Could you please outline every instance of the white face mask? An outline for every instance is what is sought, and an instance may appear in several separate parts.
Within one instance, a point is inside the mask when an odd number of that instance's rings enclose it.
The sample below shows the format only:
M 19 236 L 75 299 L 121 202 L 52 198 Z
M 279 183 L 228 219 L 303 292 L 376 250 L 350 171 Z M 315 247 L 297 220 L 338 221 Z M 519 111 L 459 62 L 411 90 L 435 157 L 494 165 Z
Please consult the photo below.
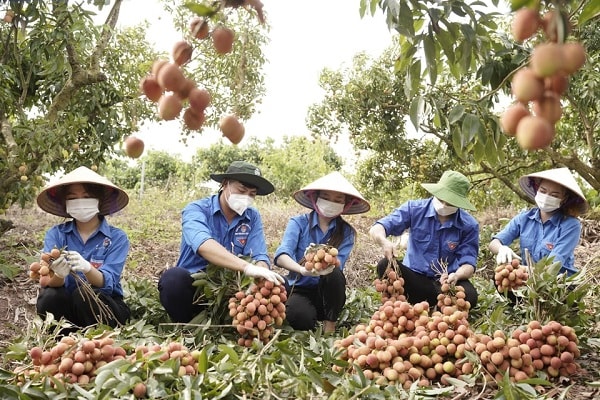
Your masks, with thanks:
M 538 192 L 535 197 L 535 201 L 540 210 L 544 212 L 550 213 L 560 208 L 561 199 L 542 193 Z
M 433 205 L 435 210 L 438 214 L 442 216 L 446 216 L 451 215 L 457 212 L 458 208 L 458 207 L 451 206 L 443 204 L 438 198 L 434 197 L 433 200 Z
M 231 190 L 229 190 L 230 193 L 226 200 L 227 203 L 231 209 L 241 216 L 245 211 L 249 207 L 253 204 L 254 199 L 250 195 L 237 194 L 231 193 Z
M 69 215 L 78 221 L 83 222 L 88 222 L 99 213 L 99 200 L 94 198 L 82 198 L 78 199 L 66 200 L 66 210 Z
M 316 207 L 318 208 L 318 212 L 325 217 L 331 218 L 339 216 L 344 210 L 345 204 L 329 201 L 319 197 L 316 202 Z

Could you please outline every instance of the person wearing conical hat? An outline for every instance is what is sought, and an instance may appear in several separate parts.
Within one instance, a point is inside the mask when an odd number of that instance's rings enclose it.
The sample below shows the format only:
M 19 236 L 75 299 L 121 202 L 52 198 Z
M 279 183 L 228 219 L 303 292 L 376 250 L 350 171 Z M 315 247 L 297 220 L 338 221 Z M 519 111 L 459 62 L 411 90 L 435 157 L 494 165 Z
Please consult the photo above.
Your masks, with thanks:
M 396 247 L 387 236 L 399 236 L 409 229 L 408 241 L 404 259 L 398 262 L 399 271 L 404 279 L 404 292 L 408 302 L 415 304 L 426 300 L 432 307 L 437 304 L 437 298 L 441 291 L 441 284 L 446 283 L 454 284 L 464 287 L 466 298 L 472 308 L 476 306 L 478 295 L 476 290 L 469 279 L 475 272 L 479 248 L 479 224 L 467 210 L 476 210 L 466 196 L 471 187 L 469 180 L 461 173 L 449 170 L 444 172 L 437 183 L 424 183 L 420 185 L 433 196 L 425 199 L 410 200 L 393 210 L 391 214 L 376 221 L 369 233 L 374 242 L 381 246 L 384 254 L 377 266 L 378 276 L 383 277 L 390 261 L 398 257 Z
M 318 321 L 323 321 L 323 332 L 330 333 L 335 331 L 336 322 L 345 304 L 346 281 L 343 271 L 346 262 L 355 242 L 356 233 L 353 227 L 343 219 L 341 215 L 365 213 L 370 209 L 370 205 L 350 182 L 340 172 L 333 172 L 307 185 L 294 193 L 293 197 L 297 202 L 311 211 L 293 217 L 289 220 L 281 242 L 274 255 L 274 260 L 276 265 L 289 271 L 286 282 L 288 297 L 286 304 L 286 319 L 295 330 L 311 330 L 316 328 Z M 337 249 L 338 266 L 333 265 L 322 270 L 305 267 L 308 263 L 304 256 L 307 249 L 312 244 L 326 244 Z
M 196 303 L 196 288 L 191 274 L 206 270 L 209 263 L 232 270 L 241 272 L 250 277 L 267 279 L 277 285 L 282 284 L 285 279 L 275 271 L 271 270 L 262 220 L 258 210 L 252 206 L 256 196 L 268 195 L 274 191 L 273 185 L 263 177 L 259 168 L 245 161 L 234 161 L 228 167 L 225 173 L 211 174 L 211 178 L 221 184 L 218 193 L 189 203 L 182 211 L 182 236 L 179 258 L 175 267 L 165 270 L 161 275 L 158 283 L 159 297 L 172 322 L 187 323 L 203 310 L 204 306 Z M 245 260 L 251 258 L 251 263 Z
M 520 213 L 510 220 L 506 227 L 500 232 L 492 237 L 489 247 L 490 251 L 496 255 L 497 264 L 509 263 L 514 259 L 522 260 L 513 250 L 509 246 L 519 237 L 519 249 L 527 249 L 535 263 L 545 257 L 552 257 L 561 264 L 560 272 L 570 275 L 578 271 L 574 264 L 574 251 L 580 239 L 581 229 L 581 223 L 577 217 L 587 212 L 589 205 L 569 168 L 562 167 L 543 171 L 522 176 L 519 180 L 520 188 L 535 202 L 537 206 Z
M 101 323 L 114 327 L 127 321 L 130 315 L 130 310 L 123 298 L 123 291 L 120 280 L 128 253 L 130 242 L 125 232 L 109 224 L 105 217 L 123 209 L 128 203 L 129 199 L 127 193 L 107 179 L 86 167 L 80 166 L 44 188 L 37 197 L 37 204 L 43 210 L 53 215 L 71 219 L 49 229 L 45 235 L 43 252 L 48 253 L 54 248 L 61 249 L 61 256 L 52 262 L 50 268 L 55 272 L 47 287 L 42 288 L 36 302 L 37 313 L 42 317 L 51 312 L 56 319 L 64 318 L 78 327 L 85 327 Z M 105 320 L 97 321 L 98 306 L 89 300 L 89 294 L 83 291 L 81 283 L 75 279 L 73 272 L 88 282 L 98 297 L 112 312 Z

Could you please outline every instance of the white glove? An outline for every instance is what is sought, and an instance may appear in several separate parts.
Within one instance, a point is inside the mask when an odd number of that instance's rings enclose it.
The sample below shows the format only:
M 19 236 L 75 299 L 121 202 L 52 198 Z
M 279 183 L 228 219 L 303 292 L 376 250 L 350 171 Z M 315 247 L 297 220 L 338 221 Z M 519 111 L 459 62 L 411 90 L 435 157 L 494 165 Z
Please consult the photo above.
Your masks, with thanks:
M 278 285 L 285 282 L 282 276 L 275 272 L 266 268 L 262 267 L 249 263 L 244 267 L 244 274 L 251 277 L 258 278 L 263 278 L 268 280 Z
M 85 274 L 91 271 L 92 265 L 86 260 L 76 251 L 66 251 L 66 259 L 70 266 L 72 271 L 81 272 Z
M 521 256 L 520 258 L 509 246 L 503 245 L 499 247 L 498 252 L 496 256 L 496 261 L 498 265 L 503 264 L 509 263 L 513 260 L 511 259 L 516 259 L 521 260 Z
M 302 265 L 301 269 L 300 274 L 304 276 L 310 276 L 314 277 L 327 275 L 331 273 L 332 273 L 336 266 L 332 265 L 320 271 L 314 270 L 314 269 L 309 271 L 304 267 Z
M 61 278 L 64 278 L 70 273 L 71 269 L 64 255 L 61 255 L 60 257 L 55 260 L 51 263 L 50 268 L 54 271 L 55 275 Z

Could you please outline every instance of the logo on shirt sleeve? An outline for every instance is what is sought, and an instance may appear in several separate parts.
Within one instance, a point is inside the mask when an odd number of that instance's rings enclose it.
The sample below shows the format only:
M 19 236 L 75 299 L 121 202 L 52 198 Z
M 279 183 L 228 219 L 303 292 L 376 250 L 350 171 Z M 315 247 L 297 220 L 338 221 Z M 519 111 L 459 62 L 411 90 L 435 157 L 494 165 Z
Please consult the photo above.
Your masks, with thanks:
M 238 243 L 242 246 L 245 246 L 246 243 L 251 230 L 250 226 L 247 224 L 240 224 L 236 229 L 234 233 L 234 241 Z

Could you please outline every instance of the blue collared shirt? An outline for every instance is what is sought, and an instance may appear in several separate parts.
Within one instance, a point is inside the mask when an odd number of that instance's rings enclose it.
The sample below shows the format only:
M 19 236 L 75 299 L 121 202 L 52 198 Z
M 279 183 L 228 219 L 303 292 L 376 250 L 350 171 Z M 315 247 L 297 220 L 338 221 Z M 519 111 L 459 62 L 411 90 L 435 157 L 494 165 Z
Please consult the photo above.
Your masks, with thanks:
M 524 249 L 528 249 L 533 261 L 537 262 L 544 257 L 554 257 L 554 261 L 560 261 L 562 266 L 560 272 L 566 272 L 570 275 L 578 271 L 574 264 L 574 250 L 580 240 L 581 224 L 577 218 L 570 216 L 566 216 L 559 212 L 555 213 L 550 219 L 542 224 L 539 208 L 535 207 L 520 213 L 509 221 L 507 225 L 503 230 L 493 237 L 497 239 L 504 245 L 510 245 L 515 239 L 520 238 L 520 246 L 523 263 L 526 263 Z
M 182 239 L 180 249 L 180 254 L 177 266 L 187 269 L 191 274 L 205 269 L 209 262 L 199 255 L 197 250 L 205 241 L 212 239 L 218 242 L 234 255 L 250 256 L 254 261 L 263 261 L 270 266 L 270 260 L 268 256 L 262 221 L 259 212 L 254 208 L 248 208 L 241 216 L 236 215 L 230 225 L 221 209 L 219 202 L 219 193 L 205 198 L 190 203 L 182 210 Z
M 407 251 L 403 263 L 407 267 L 416 272 L 432 278 L 438 276 L 435 270 L 439 268 L 440 260 L 447 264 L 448 273 L 455 272 L 462 264 L 476 265 L 479 248 L 479 224 L 466 210 L 460 209 L 446 222 L 440 223 L 432 203 L 433 197 L 426 199 L 408 201 L 397 208 L 390 214 L 376 222 L 383 226 L 387 235 L 400 236 L 406 229 L 410 229 Z
M 330 223 L 327 231 L 323 232 L 320 228 L 318 222 L 318 215 L 313 210 L 312 212 L 295 216 L 290 219 L 283 236 L 281 244 L 277 249 L 274 258 L 276 263 L 278 257 L 282 254 L 286 254 L 292 258 L 296 262 L 302 258 L 306 249 L 311 243 L 320 244 L 325 244 L 335 231 L 337 224 L 337 219 L 333 219 Z M 343 239 L 338 248 L 338 258 L 340 261 L 340 268 L 343 270 L 346 261 L 354 245 L 355 237 L 354 232 L 349 225 L 345 225 L 343 233 Z M 290 272 L 288 279 L 290 285 L 295 285 L 301 287 L 313 287 L 318 285 L 319 277 L 315 277 L 303 276 L 294 272 Z
M 85 244 L 76 228 L 76 224 L 74 220 L 54 226 L 47 231 L 44 241 L 44 252 L 50 252 L 54 247 L 71 251 L 76 251 L 94 267 L 102 273 L 104 278 L 104 285 L 100 290 L 104 293 L 111 296 L 115 295 L 124 296 L 120 280 L 129 250 L 130 242 L 125 232 L 109 224 L 104 217 L 100 216 L 101 222 L 96 232 L 91 235 Z M 77 286 L 77 281 L 69 274 L 65 279 L 65 287 L 68 292 L 73 292 Z

